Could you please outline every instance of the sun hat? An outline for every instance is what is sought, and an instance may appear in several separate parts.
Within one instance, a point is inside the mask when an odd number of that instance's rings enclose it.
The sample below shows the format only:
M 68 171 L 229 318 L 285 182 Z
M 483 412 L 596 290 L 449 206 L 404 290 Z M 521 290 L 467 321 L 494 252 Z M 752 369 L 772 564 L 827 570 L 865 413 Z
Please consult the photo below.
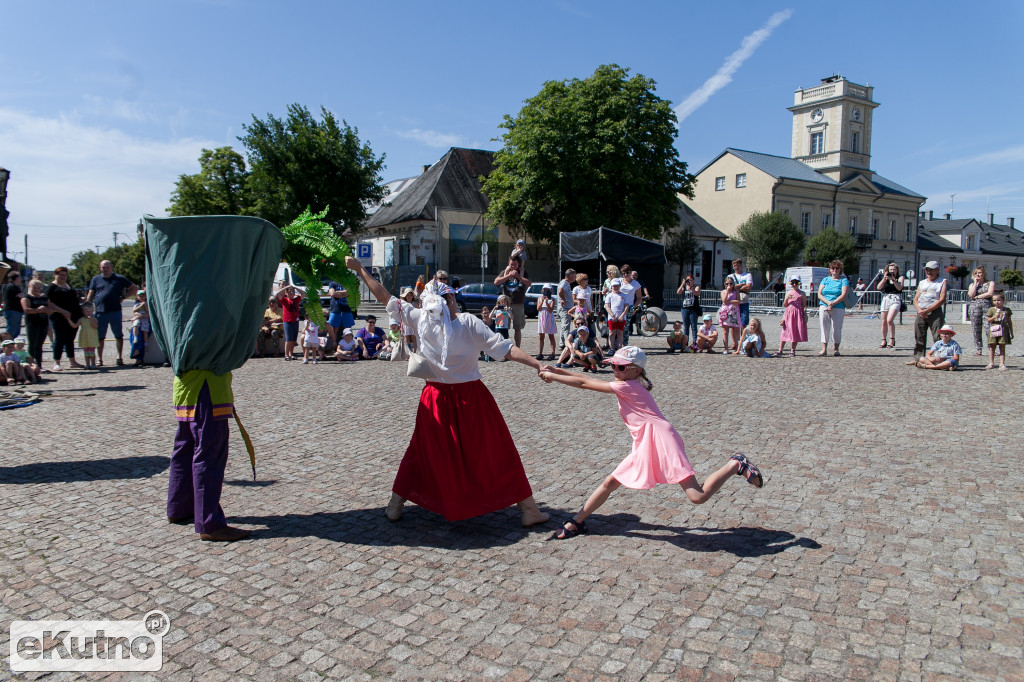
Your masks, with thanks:
M 11 345 L 15 345 L 15 341 L 9 339 L 8 340 L 4 340 L 1 344 L 0 342 L 0 347 L 5 347 Z
M 342 337 L 343 336 L 353 335 L 353 332 L 351 328 L 345 328 L 342 333 Z
M 611 279 L 610 286 L 614 287 L 615 286 L 621 286 L 622 283 L 620 278 L 616 278 L 612 280 Z
M 28 344 L 27 343 L 26 337 L 22 336 L 19 336 L 14 339 L 14 344 L 18 345 Z
M 624 346 L 616 351 L 614 355 L 605 360 L 606 363 L 621 365 L 628 365 L 633 364 L 643 369 L 646 364 L 646 355 L 641 349 L 635 346 Z
M 940 268 L 940 264 L 936 261 L 932 260 L 934 261 L 929 261 L 924 265 L 925 269 L 938 269 Z
M 589 335 L 589 329 L 586 325 L 582 325 L 577 331 L 577 333 L 583 332 L 587 332 Z
M 952 326 L 947 324 L 941 327 L 938 331 L 940 334 L 944 332 L 951 334 L 951 335 L 955 335 L 956 333 Z
M 789 283 L 802 283 L 800 278 L 796 277 L 789 279 Z
M 400 298 L 404 299 L 408 294 L 415 294 L 415 291 L 410 287 L 402 287 L 400 294 Z
M 702 320 L 705 321 L 710 321 L 713 319 L 711 314 L 707 313 L 702 316 Z
M 544 285 L 542 288 L 542 292 L 550 292 L 552 291 L 552 287 L 548 285 Z

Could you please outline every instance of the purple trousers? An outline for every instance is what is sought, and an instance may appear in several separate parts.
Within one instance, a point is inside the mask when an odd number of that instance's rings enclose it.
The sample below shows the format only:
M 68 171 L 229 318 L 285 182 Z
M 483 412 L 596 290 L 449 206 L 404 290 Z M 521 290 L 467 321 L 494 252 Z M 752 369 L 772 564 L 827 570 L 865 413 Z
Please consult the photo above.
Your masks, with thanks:
M 228 420 L 213 418 L 213 409 L 208 386 L 204 385 L 200 393 L 194 421 L 179 421 L 172 454 L 170 459 L 167 516 L 172 519 L 181 519 L 194 516 L 194 525 L 196 533 L 209 533 L 223 528 L 227 525 L 220 501 L 228 453 Z

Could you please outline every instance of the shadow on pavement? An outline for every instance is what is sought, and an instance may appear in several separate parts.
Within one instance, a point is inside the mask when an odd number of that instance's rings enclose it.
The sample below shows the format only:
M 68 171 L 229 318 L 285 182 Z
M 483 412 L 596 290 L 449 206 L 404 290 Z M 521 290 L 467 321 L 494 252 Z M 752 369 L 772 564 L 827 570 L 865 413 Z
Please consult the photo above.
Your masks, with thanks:
M 448 522 L 442 517 L 409 503 L 405 509 L 402 519 L 395 523 L 388 521 L 382 507 L 307 514 L 292 514 L 265 516 L 244 516 L 230 515 L 228 523 L 266 527 L 252 529 L 252 538 L 256 540 L 279 537 L 314 537 L 330 541 L 372 546 L 399 546 L 456 549 L 476 549 L 512 545 L 533 534 L 550 535 L 556 527 L 557 511 L 549 522 L 523 529 L 514 507 L 464 521 Z
M 226 485 L 246 487 L 266 487 L 274 484 L 278 481 L 271 479 L 254 481 L 250 479 L 234 479 L 232 480 L 225 480 L 224 484 Z
M 640 521 L 636 515 L 620 514 L 605 516 L 595 514 L 588 521 L 588 530 L 590 535 L 622 535 L 666 542 L 688 551 L 699 552 L 727 552 L 742 557 L 757 557 L 780 553 L 792 547 L 801 547 L 809 549 L 819 549 L 822 545 L 810 538 L 797 536 L 787 531 L 748 527 L 726 528 L 721 529 L 705 527 L 687 528 L 645 523 Z
M 130 457 L 93 460 L 44 462 L 8 467 L 0 467 L 0 484 L 25 484 L 149 478 L 162 472 L 169 467 L 169 456 L 134 456 Z
M 93 386 L 82 388 L 60 389 L 60 392 L 65 392 L 69 393 L 74 392 L 92 392 L 96 391 L 117 392 L 123 392 L 146 389 L 147 387 L 143 385 L 119 385 L 117 386 Z

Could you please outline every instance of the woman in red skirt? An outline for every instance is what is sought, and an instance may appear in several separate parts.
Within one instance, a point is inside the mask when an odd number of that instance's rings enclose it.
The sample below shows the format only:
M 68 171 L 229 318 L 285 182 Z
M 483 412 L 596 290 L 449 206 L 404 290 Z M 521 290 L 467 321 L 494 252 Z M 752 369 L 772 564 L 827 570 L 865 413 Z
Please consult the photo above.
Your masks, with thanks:
M 453 289 L 439 283 L 437 296 L 425 290 L 419 309 L 394 297 L 354 258 L 348 257 L 345 265 L 360 276 L 375 297 L 387 306 L 388 312 L 417 334 L 417 354 L 409 361 L 409 375 L 427 379 L 421 395 L 413 437 L 400 465 L 386 513 L 389 520 L 398 521 L 407 500 L 454 521 L 482 515 L 516 504 L 525 527 L 548 521 L 549 515 L 538 509 L 518 453 L 499 408 L 483 382 L 477 364 L 481 351 L 496 359 L 507 357 L 541 372 L 541 363 L 486 327 L 480 319 L 467 313 L 458 314 Z

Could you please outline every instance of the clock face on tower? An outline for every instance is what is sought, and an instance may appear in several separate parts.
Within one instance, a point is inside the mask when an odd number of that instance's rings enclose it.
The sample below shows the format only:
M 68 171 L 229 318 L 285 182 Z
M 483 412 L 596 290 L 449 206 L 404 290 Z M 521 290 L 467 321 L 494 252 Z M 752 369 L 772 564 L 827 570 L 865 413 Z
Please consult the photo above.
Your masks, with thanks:
M 811 119 L 813 122 L 817 122 L 821 121 L 823 117 L 823 113 L 821 109 L 817 108 L 811 112 Z
M 861 112 L 859 108 L 855 107 L 852 112 L 853 117 L 854 121 L 860 121 L 861 117 Z

